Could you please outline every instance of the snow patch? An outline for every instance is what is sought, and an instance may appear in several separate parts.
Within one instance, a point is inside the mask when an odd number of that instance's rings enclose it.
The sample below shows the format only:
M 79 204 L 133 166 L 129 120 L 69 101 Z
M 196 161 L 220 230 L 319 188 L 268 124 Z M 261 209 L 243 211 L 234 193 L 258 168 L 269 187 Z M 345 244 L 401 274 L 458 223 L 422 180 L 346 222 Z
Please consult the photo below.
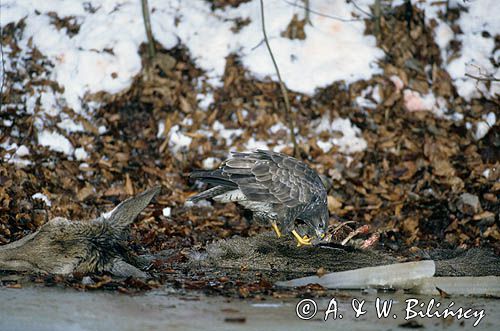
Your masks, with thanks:
M 196 203 L 192 201 L 188 200 L 187 199 L 184 205 L 186 207 L 191 208 L 195 206 L 205 208 L 211 208 L 212 206 L 211 202 L 205 199 L 203 199 L 196 202 Z
M 212 127 L 213 131 L 218 133 L 221 137 L 225 139 L 226 143 L 226 146 L 232 146 L 233 144 L 234 139 L 242 135 L 244 131 L 241 129 L 226 129 L 224 125 L 220 122 L 216 120 L 213 124 Z
M 275 134 L 282 130 L 284 130 L 288 135 L 290 131 L 289 128 L 282 123 L 280 122 L 278 122 L 269 128 L 269 132 L 274 135 Z
M 80 161 L 85 160 L 88 158 L 88 154 L 83 147 L 80 147 L 75 149 L 74 153 L 76 160 Z
M 323 151 L 325 153 L 329 152 L 331 148 L 335 145 L 339 147 L 339 151 L 346 154 L 350 154 L 363 151 L 367 148 L 367 143 L 361 136 L 361 130 L 351 123 L 350 119 L 337 118 L 331 122 L 330 121 L 328 116 L 324 116 L 315 130 L 317 134 L 326 131 L 332 134 L 339 133 L 343 136 L 339 138 L 332 138 L 326 142 L 318 138 L 317 144 Z
M 400 92 L 404 87 L 404 83 L 400 77 L 396 75 L 393 75 L 389 78 L 394 85 L 396 89 L 396 92 Z
M 480 140 L 486 136 L 491 128 L 495 125 L 496 121 L 496 117 L 495 113 L 491 112 L 482 116 L 483 120 L 483 121 L 478 122 L 476 125 L 476 129 L 474 133 L 474 137 L 476 140 Z
M 253 137 L 249 137 L 251 138 L 246 142 L 245 146 L 245 150 L 252 151 L 259 150 L 257 149 L 268 150 L 269 148 L 267 142 L 261 140 L 257 140 Z
M 200 94 L 197 96 L 198 104 L 199 107 L 204 110 L 207 110 L 212 103 L 214 103 L 214 95 L 211 93 L 207 93 L 205 94 Z
M 282 152 L 285 148 L 289 147 L 292 147 L 292 145 L 290 144 L 279 143 L 271 149 L 275 152 Z
M 214 169 L 218 163 L 219 164 L 221 161 L 221 160 L 217 158 L 213 157 L 209 157 L 203 160 L 203 162 L 202 167 L 203 165 L 203 169 Z
M 57 122 L 57 127 L 64 130 L 68 133 L 77 132 L 82 132 L 85 130 L 84 129 L 83 125 L 79 123 L 75 123 L 72 119 L 68 118 L 64 118 L 66 119 L 62 119 L 58 124 Z
M 281 36 L 294 15 L 302 12 L 295 7 L 284 1 L 273 1 L 265 2 L 266 20 L 266 27 L 269 41 L 275 57 L 280 66 L 281 75 L 288 88 L 304 93 L 313 93 L 316 88 L 328 85 L 335 81 L 343 80 L 349 83 L 362 79 L 368 79 L 374 74 L 382 72 L 375 62 L 384 56 L 383 52 L 376 46 L 376 39 L 372 36 L 364 35 L 365 25 L 363 21 L 353 19 L 353 13 L 359 13 L 354 5 L 343 0 L 317 0 L 311 3 L 311 17 L 312 25 L 306 24 L 304 31 L 306 35 L 306 40 L 291 40 Z M 259 78 L 270 76 L 275 79 L 275 70 L 266 48 L 261 42 L 262 38 L 259 1 L 252 1 L 241 5 L 236 9 L 225 11 L 228 16 L 233 17 L 237 15 L 246 16 L 251 19 L 251 23 L 234 36 L 237 40 L 235 46 L 241 46 L 242 61 L 245 66 Z M 350 20 L 345 22 L 314 14 L 313 12 L 325 13 Z M 357 5 L 369 12 L 368 6 L 374 1 L 356 1 Z
M 169 146 L 171 151 L 175 154 L 179 152 L 186 151 L 189 147 L 192 141 L 191 137 L 187 136 L 182 133 L 179 125 L 175 125 L 170 129 L 170 133 Z
M 34 199 L 39 199 L 43 201 L 47 207 L 51 207 L 51 202 L 50 200 L 45 194 L 41 193 L 36 193 L 32 195 L 33 200 Z
M 370 86 L 361 91 L 361 95 L 355 98 L 357 99 L 355 99 L 357 106 L 370 109 L 374 109 L 381 101 L 380 93 L 380 89 L 378 85 L 374 86 L 376 87 Z
M 483 95 L 488 98 L 495 98 L 500 92 L 500 82 L 496 81 L 491 82 L 489 89 L 483 81 L 478 81 L 472 78 L 464 76 L 467 73 L 471 73 L 476 76 L 491 75 L 495 77 L 500 77 L 500 68 L 494 66 L 491 60 L 492 57 L 497 63 L 500 59 L 498 52 L 494 54 L 495 48 L 495 36 L 500 34 L 500 22 L 497 9 L 498 3 L 496 0 L 484 0 L 480 1 L 469 1 L 462 4 L 468 7 L 468 12 L 462 12 L 458 21 L 463 34 L 457 35 L 456 39 L 462 43 L 461 56 L 448 64 L 448 71 L 455 82 L 458 94 L 468 100 Z
M 172 216 L 171 215 L 171 211 L 172 211 L 171 207 L 165 207 L 162 211 L 163 216 L 168 217 Z
M 13 151 L 13 154 L 7 152 L 4 156 L 4 160 L 10 162 L 8 163 L 13 163 L 19 166 L 25 166 L 31 164 L 31 160 L 23 159 L 23 157 L 29 155 L 30 153 L 28 148 L 24 145 L 20 145 L 20 146 L 16 143 L 11 144 L 7 141 L 1 144 L 0 143 L 0 147 L 4 148 L 6 150 Z
M 492 99 L 500 93 L 500 82 L 494 80 L 488 88 L 484 81 L 479 81 L 465 75 L 470 74 L 480 77 L 486 75 L 490 75 L 498 78 L 500 74 L 500 68 L 494 66 L 491 59 L 498 63 L 499 55 L 495 50 L 495 36 L 500 34 L 500 22 L 497 9 L 498 2 L 494 0 L 471 1 L 455 0 L 439 2 L 412 0 L 413 4 L 425 11 L 427 24 L 433 19 L 438 23 L 434 30 L 435 41 L 440 48 L 445 67 L 451 77 L 459 95 L 468 101 L 482 96 Z M 461 34 L 454 34 L 449 24 L 439 18 L 439 12 L 446 12 L 447 5 L 451 8 L 463 7 L 466 11 L 460 11 L 460 17 L 457 22 L 461 30 Z M 448 62 L 450 51 L 450 43 L 453 39 L 461 43 L 461 48 L 457 57 Z M 392 6 L 399 5 L 403 1 L 395 1 Z
M 47 130 L 44 130 L 38 134 L 38 142 L 40 145 L 48 147 L 49 149 L 57 152 L 61 152 L 67 155 L 72 155 L 74 149 L 71 143 L 67 138 L 56 132 L 52 132 Z

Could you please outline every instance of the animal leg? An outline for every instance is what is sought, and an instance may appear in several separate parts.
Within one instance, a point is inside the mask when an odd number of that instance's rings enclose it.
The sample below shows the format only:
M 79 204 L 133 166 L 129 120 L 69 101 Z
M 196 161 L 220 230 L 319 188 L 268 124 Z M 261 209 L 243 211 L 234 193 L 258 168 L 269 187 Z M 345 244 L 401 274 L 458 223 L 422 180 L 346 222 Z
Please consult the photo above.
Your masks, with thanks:
M 302 237 L 298 234 L 296 230 L 292 230 L 291 233 L 293 234 L 297 241 L 297 247 L 299 247 L 305 245 L 312 245 L 312 239 L 310 238 L 306 235 L 303 236 L 305 237 Z
M 271 224 L 273 229 L 276 233 L 277 237 L 280 238 L 281 236 L 281 231 L 279 229 L 278 225 L 275 223 L 277 222 L 271 221 Z

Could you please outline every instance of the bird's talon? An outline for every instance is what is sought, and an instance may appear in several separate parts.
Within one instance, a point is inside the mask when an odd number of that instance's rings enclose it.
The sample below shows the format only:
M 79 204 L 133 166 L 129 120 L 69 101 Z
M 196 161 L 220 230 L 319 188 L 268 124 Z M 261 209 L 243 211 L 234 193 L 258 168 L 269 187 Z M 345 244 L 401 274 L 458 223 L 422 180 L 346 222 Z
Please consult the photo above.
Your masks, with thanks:
M 293 230 L 291 233 L 294 235 L 297 241 L 297 247 L 299 247 L 303 245 L 312 245 L 312 239 L 310 238 L 306 235 L 303 236 L 305 237 L 301 237 L 296 231 L 297 230 Z

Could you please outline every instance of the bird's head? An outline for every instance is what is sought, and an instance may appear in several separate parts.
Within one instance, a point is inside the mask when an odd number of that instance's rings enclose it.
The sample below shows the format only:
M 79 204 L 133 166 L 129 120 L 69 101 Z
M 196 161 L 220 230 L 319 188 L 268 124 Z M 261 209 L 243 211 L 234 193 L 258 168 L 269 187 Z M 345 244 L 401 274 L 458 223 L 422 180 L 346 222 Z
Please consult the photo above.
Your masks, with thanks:
M 315 227 L 315 231 L 318 238 L 323 239 L 326 233 L 327 233 L 329 222 L 329 215 L 328 210 L 326 207 L 320 214 L 320 216 L 318 222 Z
M 329 223 L 329 214 L 327 208 L 322 208 L 320 213 L 314 213 L 306 216 L 309 216 L 301 218 L 307 226 L 307 232 L 308 236 L 312 237 L 316 237 L 320 239 L 320 240 L 324 238 L 327 232 Z

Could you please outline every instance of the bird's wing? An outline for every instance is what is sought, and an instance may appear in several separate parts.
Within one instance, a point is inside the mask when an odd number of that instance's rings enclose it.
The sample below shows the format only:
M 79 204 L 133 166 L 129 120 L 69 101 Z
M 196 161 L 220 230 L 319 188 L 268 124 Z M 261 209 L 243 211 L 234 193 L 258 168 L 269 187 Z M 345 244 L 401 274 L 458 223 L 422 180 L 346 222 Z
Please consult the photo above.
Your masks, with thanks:
M 313 195 L 320 193 L 324 188 L 317 174 L 304 163 L 281 153 L 260 150 L 252 153 L 233 153 L 233 157 L 225 162 L 221 168 L 221 175 L 238 185 L 241 191 L 246 195 L 249 200 L 277 203 L 281 203 L 290 208 L 309 203 L 312 199 Z

